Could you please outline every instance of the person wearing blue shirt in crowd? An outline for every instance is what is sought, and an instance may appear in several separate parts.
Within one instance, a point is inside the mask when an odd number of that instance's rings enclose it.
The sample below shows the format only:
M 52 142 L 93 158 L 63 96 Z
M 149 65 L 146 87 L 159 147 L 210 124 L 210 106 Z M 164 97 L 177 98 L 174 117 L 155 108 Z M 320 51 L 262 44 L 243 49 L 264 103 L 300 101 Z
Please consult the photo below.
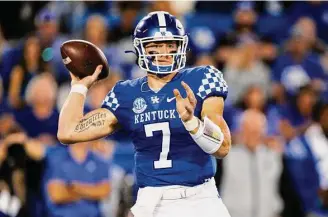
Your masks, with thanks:
M 300 87 L 310 83 L 319 91 L 324 91 L 327 80 L 327 76 L 324 71 L 319 61 L 319 57 L 311 52 L 311 42 L 307 36 L 303 34 L 302 29 L 298 28 L 293 28 L 291 32 L 291 39 L 288 41 L 287 52 L 283 55 L 278 58 L 273 70 L 272 74 L 275 84 L 273 90 L 273 94 L 277 101 L 280 102 L 286 101 L 284 94 L 287 93 L 287 96 L 291 96 L 295 95 Z
M 281 106 L 279 110 L 280 120 L 279 126 L 280 134 L 288 141 L 292 139 L 299 134 L 304 132 L 311 123 L 312 119 L 311 114 L 312 116 L 313 107 L 317 100 L 317 96 L 314 90 L 311 85 L 307 85 L 300 88 L 299 92 L 298 92 L 297 96 L 293 97 L 293 100 L 285 105 Z
M 69 79 L 68 72 L 64 64 L 62 64 L 62 58 L 60 52 L 60 47 L 67 39 L 66 37 L 59 34 L 59 19 L 57 15 L 51 10 L 47 8 L 43 8 L 37 15 L 35 20 L 36 34 L 40 40 L 40 45 L 42 49 L 42 58 L 44 61 L 49 63 L 53 70 L 57 81 L 59 83 L 67 81 Z
M 70 217 L 74 216 L 85 217 L 101 217 L 99 202 L 103 199 L 108 196 L 110 190 L 109 181 L 109 161 L 106 156 L 101 156 L 101 154 L 93 150 L 92 151 L 95 142 L 88 142 L 84 143 L 77 143 L 68 147 L 66 146 L 60 146 L 51 147 L 46 151 L 45 170 L 43 181 L 43 190 L 45 198 L 47 217 Z
M 318 32 L 318 36 L 326 42 L 328 42 L 328 34 L 326 30 L 328 26 L 328 3 L 324 1 L 298 1 L 300 2 L 295 2 L 293 6 L 291 7 L 289 11 L 290 15 L 290 23 L 293 24 L 301 17 L 305 16 L 310 17 L 315 20 L 317 26 Z
M 319 102 L 315 107 L 313 114 L 314 123 L 302 134 L 290 141 L 287 145 L 285 151 L 286 167 L 292 182 L 292 188 L 296 193 L 300 200 L 303 208 L 304 213 L 308 216 L 321 217 L 328 216 L 327 194 L 328 186 L 328 172 L 327 174 L 328 163 L 328 106 L 327 102 Z M 322 194 L 319 194 L 320 190 L 322 190 Z
M 40 43 L 39 39 L 36 36 L 32 35 L 28 37 L 24 43 L 24 46 L 20 60 L 12 69 L 9 76 L 10 77 L 9 84 L 8 97 L 8 101 L 11 107 L 17 110 L 25 107 L 26 102 L 24 98 L 28 84 L 35 76 L 43 72 L 46 66 L 41 59 L 40 47 L 39 43 Z
M 26 101 L 28 105 L 24 109 L 14 112 L 15 118 L 19 125 L 25 129 L 28 136 L 41 139 L 44 142 L 49 144 L 53 143 L 57 141 L 56 134 L 58 127 L 57 122 L 58 124 L 59 113 L 55 107 L 56 95 L 57 87 L 55 82 L 53 78 L 50 74 L 44 73 L 41 75 L 37 76 L 31 80 L 27 88 L 28 89 L 26 97 Z

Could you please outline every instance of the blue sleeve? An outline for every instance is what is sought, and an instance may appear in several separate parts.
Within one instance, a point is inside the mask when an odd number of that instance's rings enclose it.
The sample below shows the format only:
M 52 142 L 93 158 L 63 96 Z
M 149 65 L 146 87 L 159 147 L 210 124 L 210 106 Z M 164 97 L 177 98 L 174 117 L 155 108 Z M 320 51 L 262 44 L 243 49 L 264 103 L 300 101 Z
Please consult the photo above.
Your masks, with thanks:
M 223 77 L 223 74 L 219 70 L 212 66 L 208 66 L 201 68 L 202 71 L 199 80 L 200 81 L 196 95 L 200 97 L 200 98 L 204 100 L 209 97 L 214 96 L 224 97 L 222 99 L 226 99 L 228 92 L 228 86 L 226 82 Z

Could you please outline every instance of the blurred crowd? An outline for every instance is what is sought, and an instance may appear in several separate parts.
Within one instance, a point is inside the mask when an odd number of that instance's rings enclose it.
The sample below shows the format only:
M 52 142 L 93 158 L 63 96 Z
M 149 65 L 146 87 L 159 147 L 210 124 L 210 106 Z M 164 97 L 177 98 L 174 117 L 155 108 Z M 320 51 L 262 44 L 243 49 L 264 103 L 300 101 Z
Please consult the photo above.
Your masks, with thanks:
M 60 47 L 63 42 L 70 39 L 82 39 L 90 41 L 103 50 L 110 66 L 109 78 L 91 88 L 86 99 L 85 112 L 97 108 L 116 81 L 140 77 L 146 75 L 136 64 L 136 55 L 125 50 L 133 50 L 132 36 L 136 23 L 150 11 L 163 10 L 175 15 L 182 21 L 189 35 L 187 66 L 212 65 L 221 70 L 229 86 L 229 93 L 225 105 L 224 116 L 231 130 L 233 144 L 230 154 L 222 160 L 217 160 L 216 183 L 225 204 L 233 217 L 283 217 L 328 216 L 328 54 L 327 50 L 328 36 L 328 2 L 317 1 L 295 2 L 265 1 L 258 2 L 154 1 L 113 2 L 109 1 L 82 1 L 30 2 L 0 2 L 0 216 L 44 217 L 49 216 L 126 217 L 135 199 L 137 187 L 134 182 L 133 169 L 134 165 L 133 146 L 127 135 L 120 131 L 109 137 L 95 142 L 75 144 L 68 147 L 61 145 L 56 138 L 59 111 L 70 90 L 70 76 L 61 59 Z

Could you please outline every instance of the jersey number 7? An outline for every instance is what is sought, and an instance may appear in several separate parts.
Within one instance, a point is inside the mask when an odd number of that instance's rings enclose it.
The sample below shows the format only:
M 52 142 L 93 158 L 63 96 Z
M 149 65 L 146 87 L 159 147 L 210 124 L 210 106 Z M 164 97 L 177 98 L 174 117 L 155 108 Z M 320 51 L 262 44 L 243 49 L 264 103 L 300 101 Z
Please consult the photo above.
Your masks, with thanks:
M 162 131 L 163 136 L 162 143 L 162 151 L 161 149 L 159 160 L 155 161 L 154 162 L 154 168 L 157 169 L 168 168 L 172 167 L 172 160 L 167 160 L 170 147 L 170 132 L 169 123 L 167 122 L 161 122 L 163 123 L 159 123 L 149 124 L 144 126 L 146 135 L 146 137 L 152 137 L 154 131 Z

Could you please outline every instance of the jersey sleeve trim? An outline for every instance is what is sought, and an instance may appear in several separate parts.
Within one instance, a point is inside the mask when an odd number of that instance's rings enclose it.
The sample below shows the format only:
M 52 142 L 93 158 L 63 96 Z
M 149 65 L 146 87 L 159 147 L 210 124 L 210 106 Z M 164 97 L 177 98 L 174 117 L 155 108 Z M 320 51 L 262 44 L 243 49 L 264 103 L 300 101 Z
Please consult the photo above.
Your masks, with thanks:
M 120 105 L 117 97 L 115 93 L 117 89 L 117 83 L 113 88 L 107 95 L 103 101 L 102 105 L 101 107 L 109 110 L 114 113 L 118 109 Z
M 202 80 L 201 79 L 201 84 L 199 88 L 198 87 L 197 95 L 204 100 L 204 99 L 209 97 L 212 96 L 220 96 L 226 99 L 228 91 L 228 86 L 226 82 L 223 77 L 223 74 L 213 66 L 207 66 Z

